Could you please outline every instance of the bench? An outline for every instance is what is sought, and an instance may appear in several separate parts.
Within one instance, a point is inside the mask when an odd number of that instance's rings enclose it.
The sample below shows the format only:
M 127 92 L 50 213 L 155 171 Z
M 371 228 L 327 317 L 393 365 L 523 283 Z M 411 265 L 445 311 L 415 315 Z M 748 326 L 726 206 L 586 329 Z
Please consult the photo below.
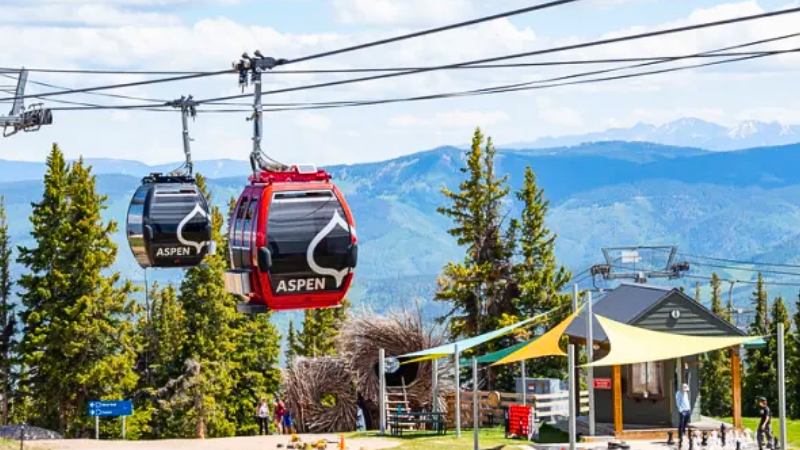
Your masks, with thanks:
M 392 436 L 402 436 L 404 427 L 410 425 L 431 425 L 431 429 L 438 434 L 446 434 L 446 422 L 445 413 L 441 412 L 392 412 L 389 417 L 390 430 Z

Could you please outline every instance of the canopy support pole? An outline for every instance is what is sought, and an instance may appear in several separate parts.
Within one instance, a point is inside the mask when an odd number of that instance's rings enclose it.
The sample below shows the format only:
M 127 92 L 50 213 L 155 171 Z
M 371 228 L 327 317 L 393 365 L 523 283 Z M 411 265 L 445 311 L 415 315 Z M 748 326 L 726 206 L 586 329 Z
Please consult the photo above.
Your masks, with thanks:
M 527 405 L 527 391 L 526 368 L 526 364 L 525 360 L 521 360 L 521 373 L 522 395 L 522 401 L 523 405 Z
M 740 358 L 740 347 L 738 345 L 730 349 L 732 377 L 732 399 L 734 428 L 741 429 L 742 427 L 742 414 L 741 391 L 741 377 L 740 373 L 741 369 Z
M 379 350 L 379 388 L 380 392 L 379 403 L 380 415 L 379 413 L 380 421 L 380 434 L 385 436 L 386 430 L 386 422 L 387 416 L 385 373 L 385 349 L 381 348 Z
M 461 436 L 461 406 L 460 383 L 460 352 L 457 344 L 454 345 L 454 354 L 455 362 L 454 366 L 455 384 L 455 411 L 456 415 L 455 419 L 456 425 L 456 435 L 459 439 Z
M 473 392 L 473 419 L 474 441 L 474 450 L 480 450 L 479 445 L 479 430 L 480 426 L 479 419 L 478 384 L 478 379 L 477 358 L 473 355 L 472 362 Z
M 577 414 L 576 409 L 576 387 L 575 360 L 575 344 L 568 344 L 568 351 L 569 373 L 569 446 L 570 450 L 575 450 L 576 446 L 576 418 Z
M 439 389 L 438 376 L 438 359 L 434 359 L 431 361 L 432 367 L 432 391 L 433 395 L 432 404 L 432 412 L 438 412 Z
M 778 379 L 779 401 L 780 425 L 780 446 L 781 450 L 787 449 L 786 409 L 786 396 L 785 373 L 785 333 L 784 328 L 785 326 L 783 322 L 778 322 L 778 334 L 777 338 L 778 344 Z
M 593 367 L 587 367 L 588 406 L 589 410 L 588 414 L 589 422 L 589 435 L 594 437 L 596 433 L 595 422 L 596 418 L 595 413 L 595 399 L 594 378 Z M 587 363 L 593 362 L 593 353 L 594 349 L 592 304 L 592 291 L 587 292 L 586 310 L 587 320 L 586 319 L 587 328 L 586 341 Z
M 623 420 L 622 399 L 621 376 L 621 366 L 615 365 L 613 368 L 612 376 L 613 392 L 613 418 L 615 435 L 620 436 L 623 431 Z

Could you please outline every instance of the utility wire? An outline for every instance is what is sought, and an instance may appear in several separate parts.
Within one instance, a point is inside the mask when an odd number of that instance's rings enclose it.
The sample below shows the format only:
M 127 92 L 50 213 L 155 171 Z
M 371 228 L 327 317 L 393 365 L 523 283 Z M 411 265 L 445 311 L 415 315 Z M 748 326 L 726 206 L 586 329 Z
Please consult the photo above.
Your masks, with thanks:
M 93 95 L 114 98 L 133 100 L 163 104 L 168 100 L 154 99 L 116 94 L 104 93 L 88 93 L 88 95 Z M 67 90 L 71 88 L 60 86 L 38 81 L 31 80 L 27 80 L 27 83 L 50 88 L 55 89 Z M 14 77 L 0 72 L 0 76 L 13 79 L 16 77 Z
M 294 64 L 360 50 L 433 34 L 473 25 L 499 19 L 550 8 L 576 2 L 580 0 L 558 0 L 492 15 L 448 25 L 374 41 L 334 50 L 319 53 L 289 60 L 285 64 Z
M 422 73 L 484 63 L 489 63 L 519 58 L 579 49 L 677 33 L 754 20 L 800 12 L 800 7 L 728 19 L 613 38 L 591 41 L 582 43 L 476 60 L 464 62 L 391 73 L 288 88 L 264 92 L 264 94 L 273 94 L 341 85 Z M 42 96 L 53 96 L 137 86 L 184 80 L 231 73 L 232 70 L 177 76 L 136 82 L 43 93 Z M 443 31 L 446 27 L 440 28 L 360 45 L 318 54 L 289 61 L 288 63 L 295 63 L 397 41 L 433 32 Z M 254 94 L 249 93 L 240 95 L 201 100 L 197 101 L 198 104 L 250 97 Z M 567 3 L 566 0 L 559 2 L 553 2 L 544 5 Z M 462 22 L 459 26 L 475 22 Z M 15 100 L 11 98 L 0 98 L 0 100 Z M 494 18 L 498 16 L 489 16 Z
M 587 84 L 640 77 L 706 67 L 744 61 L 763 57 L 800 52 L 800 48 L 760 52 L 752 56 L 728 59 L 701 64 L 697 64 L 643 72 L 613 76 L 531 86 L 500 88 L 499 87 L 447 93 L 435 94 L 420 96 L 373 100 L 349 101 L 321 102 L 312 105 L 292 107 L 283 107 L 266 109 L 262 112 L 277 112 L 326 109 L 375 105 L 452 98 L 535 90 L 574 85 Z M 138 109 L 151 107 L 151 105 L 128 105 L 124 106 L 111 106 L 105 109 Z M 92 110 L 92 108 L 50 108 L 54 110 Z M 583 73 L 557 78 L 573 78 L 587 75 Z M 542 83 L 550 80 L 540 80 L 535 83 Z M 241 110 L 230 110 L 230 112 L 241 112 Z
M 775 267 L 796 268 L 800 269 L 800 265 L 781 263 L 775 263 L 755 261 L 738 260 L 734 259 L 713 257 L 702 255 L 692 254 L 679 252 L 676 254 L 684 257 L 700 259 L 712 261 L 724 262 L 728 263 L 749 265 L 762 266 Z
M 298 91 L 343 85 L 416 74 L 462 66 L 466 66 L 484 63 L 489 63 L 519 58 L 586 48 L 647 38 L 743 22 L 771 17 L 800 12 L 800 7 L 787 9 L 711 22 L 642 33 L 614 38 L 602 39 L 576 44 L 561 46 L 538 50 L 457 63 L 430 67 L 414 70 L 355 78 L 266 91 L 261 94 L 265 95 L 292 92 Z M 233 96 L 229 96 L 203 100 L 199 100 L 198 104 L 252 97 L 252 92 Z
M 657 61 L 674 58 L 679 56 L 650 56 L 645 57 L 608 58 L 602 59 L 564 60 L 542 61 L 538 62 L 518 63 L 480 64 L 465 66 L 450 67 L 443 70 L 480 69 L 498 69 L 582 65 Z M 272 70 L 261 75 L 268 75 L 323 74 L 337 74 L 383 72 L 396 72 L 425 69 L 427 66 L 408 66 L 404 67 L 353 68 L 341 69 L 318 69 L 296 70 Z M 31 73 L 39 72 L 44 73 L 112 74 L 123 75 L 157 74 L 166 75 L 201 74 L 209 72 L 200 71 L 192 72 L 179 71 L 175 72 L 141 71 L 86 70 L 55 69 L 24 69 Z M 713 55 L 702 55 L 697 57 L 704 57 L 708 58 L 750 55 L 754 52 L 727 52 Z M 20 69 L 0 68 L 0 73 L 5 72 L 9 73 L 18 72 Z
M 323 52 L 285 61 L 282 65 L 294 64 L 369 48 L 432 34 L 464 27 L 499 19 L 576 2 L 581 0 L 556 0 L 553 1 L 497 14 L 421 31 L 365 43 L 329 51 Z M 109 89 L 175 81 L 219 75 L 233 72 L 233 70 L 224 70 L 226 71 L 208 72 L 179 75 L 174 77 L 113 85 L 100 86 L 92 88 L 85 88 L 46 93 L 46 96 L 52 96 Z M 28 98 L 24 96 L 20 99 Z
M 756 269 L 727 265 L 707 263 L 704 263 L 691 260 L 687 260 L 691 265 L 705 267 L 728 269 L 735 270 L 758 273 L 763 273 L 781 275 L 797 276 L 800 277 L 800 273 L 796 272 L 791 272 L 781 271 L 766 269 Z
M 779 282 L 768 280 L 762 280 L 763 284 L 768 285 L 783 286 L 800 287 L 800 283 Z M 718 277 L 719 281 L 739 283 L 748 284 L 757 284 L 759 281 L 733 279 L 719 278 Z M 712 277 L 693 275 L 683 275 L 684 278 L 688 278 L 702 280 L 712 280 Z

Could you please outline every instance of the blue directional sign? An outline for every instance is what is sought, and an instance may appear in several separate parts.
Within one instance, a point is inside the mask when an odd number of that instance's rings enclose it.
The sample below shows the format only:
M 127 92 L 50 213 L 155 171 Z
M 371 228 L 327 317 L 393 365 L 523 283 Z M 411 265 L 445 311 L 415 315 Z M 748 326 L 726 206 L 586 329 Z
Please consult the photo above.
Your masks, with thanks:
M 116 401 L 89 401 L 89 417 L 102 416 L 128 416 L 132 415 L 133 409 L 131 400 L 118 400 Z

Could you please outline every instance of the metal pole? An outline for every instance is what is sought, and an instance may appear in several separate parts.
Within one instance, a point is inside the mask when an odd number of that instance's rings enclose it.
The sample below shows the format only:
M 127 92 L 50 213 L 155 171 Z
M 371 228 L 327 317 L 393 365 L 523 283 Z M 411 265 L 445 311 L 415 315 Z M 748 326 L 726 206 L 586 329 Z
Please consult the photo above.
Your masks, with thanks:
M 473 391 L 473 418 L 474 440 L 474 450 L 479 450 L 479 427 L 480 429 L 479 419 L 478 386 L 478 378 L 477 359 L 474 355 L 472 359 Z
M 20 428 L 20 450 L 24 450 L 25 429 L 25 425 L 23 423 Z
M 785 346 L 784 323 L 780 322 L 778 325 L 778 376 L 779 403 L 780 421 L 780 440 L 781 450 L 787 450 L 786 408 L 785 363 Z
M 527 405 L 527 394 L 526 371 L 526 364 L 525 360 L 521 360 L 521 373 L 522 393 L 522 397 L 523 405 Z
M 461 407 L 460 384 L 460 354 L 457 343 L 454 347 L 454 352 L 455 362 L 454 366 L 455 380 L 455 409 L 456 415 L 455 419 L 456 425 L 456 436 L 461 438 Z
M 438 376 L 438 359 L 434 359 L 432 362 L 432 389 L 433 393 L 432 406 L 432 412 L 438 412 L 439 389 Z
M 125 440 L 126 440 L 126 416 L 122 416 L 122 439 Z
M 380 434 L 385 436 L 386 428 L 386 396 L 385 373 L 385 350 L 381 347 L 379 350 L 379 382 L 380 396 L 379 400 L 380 416 Z
M 96 440 L 99 440 L 99 416 L 95 416 L 95 432 Z
M 587 363 L 593 362 L 593 347 L 594 343 L 593 334 L 592 294 L 590 290 L 587 293 L 586 307 L 587 341 L 586 347 L 587 355 Z M 595 405 L 594 394 L 595 396 L 594 382 L 593 367 L 587 367 L 587 374 L 588 402 L 589 414 L 589 435 L 595 436 Z
M 568 376 L 569 382 L 569 446 L 570 450 L 575 450 L 576 446 L 576 404 L 575 400 L 576 396 L 575 389 L 576 382 L 575 371 L 575 348 L 574 344 L 568 344 L 568 358 L 569 374 Z

